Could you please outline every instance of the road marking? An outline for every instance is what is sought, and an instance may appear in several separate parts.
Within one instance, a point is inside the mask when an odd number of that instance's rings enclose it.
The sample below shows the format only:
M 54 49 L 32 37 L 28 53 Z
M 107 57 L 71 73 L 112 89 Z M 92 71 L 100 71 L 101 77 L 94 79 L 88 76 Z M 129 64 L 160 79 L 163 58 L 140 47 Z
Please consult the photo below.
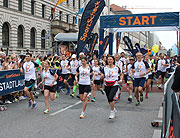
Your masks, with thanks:
M 161 136 L 161 130 L 154 130 L 153 137 L 151 138 L 160 138 Z
M 160 107 L 158 115 L 158 118 L 161 119 L 163 118 L 163 107 Z
M 77 102 L 76 103 L 65 108 L 55 112 L 49 115 L 55 115 L 67 110 L 68 109 L 73 107 L 83 102 L 79 101 Z

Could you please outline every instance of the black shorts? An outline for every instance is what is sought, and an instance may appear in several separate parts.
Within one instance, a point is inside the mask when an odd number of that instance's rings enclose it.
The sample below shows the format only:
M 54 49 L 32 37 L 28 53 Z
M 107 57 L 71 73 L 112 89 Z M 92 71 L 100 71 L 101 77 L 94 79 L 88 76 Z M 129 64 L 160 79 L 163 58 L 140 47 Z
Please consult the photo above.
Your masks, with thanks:
M 49 90 L 49 92 L 54 93 L 56 92 L 56 85 L 53 85 L 52 87 L 45 85 L 44 88 L 44 90 Z
M 31 79 L 30 81 L 25 81 L 25 87 L 27 87 L 29 91 L 34 91 L 35 80 Z
M 118 86 L 105 86 L 105 89 L 104 89 L 109 103 L 114 101 L 114 98 L 118 90 Z
M 153 74 L 149 75 L 148 74 L 148 79 L 153 79 Z
M 165 76 L 166 72 L 158 71 L 157 70 L 156 76 L 158 79 L 160 75 L 163 79 Z
M 63 78 L 63 80 L 68 80 L 70 75 L 71 74 L 61 74 L 61 75 Z
M 71 78 L 74 83 L 75 80 L 75 75 L 73 74 L 71 74 Z
M 79 94 L 84 94 L 84 92 L 88 93 L 91 92 L 91 86 L 89 85 L 83 85 L 79 84 Z
M 101 81 L 99 80 L 94 80 L 94 84 L 99 85 L 100 85 Z

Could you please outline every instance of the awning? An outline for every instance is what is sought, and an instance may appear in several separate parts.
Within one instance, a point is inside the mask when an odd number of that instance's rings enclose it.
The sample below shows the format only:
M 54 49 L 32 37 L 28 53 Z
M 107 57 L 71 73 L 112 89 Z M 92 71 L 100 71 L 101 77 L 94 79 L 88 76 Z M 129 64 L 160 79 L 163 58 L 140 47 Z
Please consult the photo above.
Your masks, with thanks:
M 59 33 L 54 37 L 55 41 L 56 42 L 77 42 L 78 38 L 78 33 Z

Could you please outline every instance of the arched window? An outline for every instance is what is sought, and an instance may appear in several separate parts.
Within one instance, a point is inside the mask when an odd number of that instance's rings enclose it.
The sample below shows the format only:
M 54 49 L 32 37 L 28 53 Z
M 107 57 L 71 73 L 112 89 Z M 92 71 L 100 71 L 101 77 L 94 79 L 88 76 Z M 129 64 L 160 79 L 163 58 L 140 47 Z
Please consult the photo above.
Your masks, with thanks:
M 30 48 L 35 49 L 36 37 L 36 32 L 35 28 L 32 28 L 30 32 Z
M 45 49 L 45 38 L 44 40 L 46 32 L 45 30 L 42 30 L 41 35 L 41 49 Z
M 24 36 L 23 31 L 23 26 L 21 25 L 19 25 L 18 30 L 18 40 L 17 44 L 18 42 L 18 47 L 23 48 L 23 40 Z
M 6 21 L 3 25 L 2 30 L 2 43 L 3 47 L 9 47 L 9 25 Z

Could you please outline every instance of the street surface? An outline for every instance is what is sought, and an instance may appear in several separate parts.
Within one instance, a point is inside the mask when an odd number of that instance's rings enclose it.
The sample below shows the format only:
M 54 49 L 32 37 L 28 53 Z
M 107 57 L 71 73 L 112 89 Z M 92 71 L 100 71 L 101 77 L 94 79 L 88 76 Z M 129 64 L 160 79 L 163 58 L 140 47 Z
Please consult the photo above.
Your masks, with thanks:
M 109 120 L 110 107 L 109 106 L 105 94 L 104 96 L 99 92 L 97 92 L 96 103 L 89 102 L 87 108 L 84 120 L 79 118 L 82 108 L 82 103 L 80 103 L 78 97 L 73 99 L 69 96 L 67 96 L 62 92 L 59 97 L 54 102 L 50 102 L 50 113 L 45 115 L 43 112 L 45 108 L 44 100 L 42 94 L 37 100 L 38 104 L 38 108 L 33 110 L 27 107 L 27 100 L 22 101 L 8 105 L 8 111 L 0 111 L 0 138 L 114 138 L 152 138 L 154 129 L 151 125 L 151 121 L 157 118 L 158 112 L 162 102 L 163 93 L 153 93 L 155 92 L 149 94 L 149 99 L 144 99 L 144 102 L 137 107 L 135 105 L 135 97 L 132 103 L 128 103 L 127 99 L 129 94 L 126 92 L 122 92 L 120 101 L 116 102 L 116 108 L 118 111 L 114 120 Z

